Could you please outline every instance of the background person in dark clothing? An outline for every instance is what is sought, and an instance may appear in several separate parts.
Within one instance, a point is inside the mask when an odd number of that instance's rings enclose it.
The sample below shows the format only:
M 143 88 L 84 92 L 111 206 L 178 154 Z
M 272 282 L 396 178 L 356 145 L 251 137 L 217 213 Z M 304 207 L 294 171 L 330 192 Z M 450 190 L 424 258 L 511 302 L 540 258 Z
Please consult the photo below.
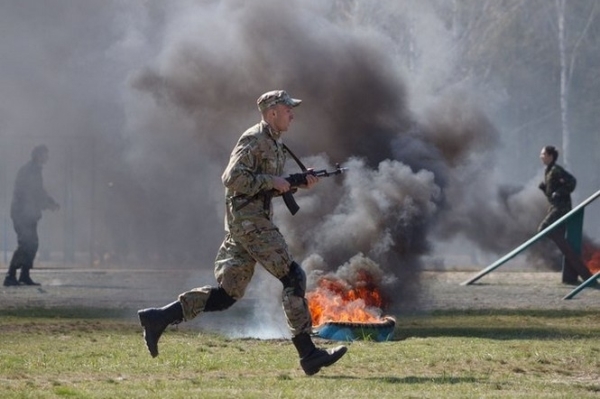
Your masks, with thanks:
M 36 147 L 32 150 L 30 161 L 19 170 L 16 178 L 11 209 L 11 217 L 17 237 L 18 246 L 12 257 L 7 274 L 4 281 L 4 286 L 33 285 L 41 285 L 31 280 L 30 273 L 39 245 L 37 229 L 38 223 L 42 216 L 42 210 L 50 209 L 54 211 L 59 209 L 59 205 L 46 191 L 43 184 L 42 171 L 43 165 L 48 161 L 48 149 L 44 144 Z M 19 279 L 15 278 L 17 269 L 21 269 Z
M 572 209 L 571 193 L 575 188 L 576 182 L 575 178 L 562 167 L 556 163 L 559 154 L 557 149 L 553 146 L 546 146 L 541 149 L 540 158 L 545 166 L 546 165 L 544 181 L 540 183 L 539 188 L 543 191 L 549 202 L 549 207 L 546 216 L 538 227 L 538 232 L 542 231 L 566 214 Z M 565 257 L 565 263 L 563 273 L 563 283 L 577 285 L 579 275 L 584 281 L 591 277 L 591 273 L 581 259 L 575 252 L 572 247 L 565 238 L 565 225 L 561 224 L 548 234 L 549 238 L 554 241 Z

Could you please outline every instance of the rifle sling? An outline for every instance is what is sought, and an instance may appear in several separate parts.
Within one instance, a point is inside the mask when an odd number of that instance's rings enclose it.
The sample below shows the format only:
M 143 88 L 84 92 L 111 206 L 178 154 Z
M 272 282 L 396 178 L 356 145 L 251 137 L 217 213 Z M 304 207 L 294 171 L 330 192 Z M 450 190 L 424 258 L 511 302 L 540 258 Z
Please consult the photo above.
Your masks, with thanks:
M 289 153 L 289 154 L 295 161 L 298 165 L 302 171 L 302 172 L 306 172 L 307 170 L 307 169 L 304 165 L 299 159 L 289 148 L 289 147 L 282 143 L 284 150 Z

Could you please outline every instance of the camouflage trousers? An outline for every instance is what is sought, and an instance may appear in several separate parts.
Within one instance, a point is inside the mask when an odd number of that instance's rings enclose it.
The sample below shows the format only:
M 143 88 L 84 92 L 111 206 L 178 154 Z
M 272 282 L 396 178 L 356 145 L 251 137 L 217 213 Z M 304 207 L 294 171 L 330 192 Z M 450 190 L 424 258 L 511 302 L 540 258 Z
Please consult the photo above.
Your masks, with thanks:
M 276 278 L 280 279 L 288 274 L 292 260 L 285 241 L 277 227 L 270 229 L 263 229 L 251 233 L 234 236 L 227 234 L 217 254 L 214 273 L 219 287 L 223 288 L 228 295 L 237 300 L 242 298 L 254 273 L 256 263 L 260 264 L 271 274 Z M 282 303 L 289 328 L 293 336 L 304 332 L 311 333 L 312 323 L 307 301 L 304 297 L 295 296 L 293 288 L 285 288 L 282 293 Z M 184 320 L 191 320 L 203 312 L 211 290 L 212 286 L 204 286 L 182 293 L 178 298 L 183 307 Z

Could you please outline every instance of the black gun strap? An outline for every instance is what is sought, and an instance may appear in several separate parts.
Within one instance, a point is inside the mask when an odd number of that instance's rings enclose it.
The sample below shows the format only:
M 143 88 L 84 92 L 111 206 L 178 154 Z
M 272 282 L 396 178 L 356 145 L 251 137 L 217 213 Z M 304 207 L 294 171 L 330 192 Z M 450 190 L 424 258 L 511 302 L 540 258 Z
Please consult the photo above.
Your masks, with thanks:
M 282 143 L 284 149 L 295 161 L 304 173 L 305 171 L 306 173 L 307 169 L 297 156 L 284 144 Z

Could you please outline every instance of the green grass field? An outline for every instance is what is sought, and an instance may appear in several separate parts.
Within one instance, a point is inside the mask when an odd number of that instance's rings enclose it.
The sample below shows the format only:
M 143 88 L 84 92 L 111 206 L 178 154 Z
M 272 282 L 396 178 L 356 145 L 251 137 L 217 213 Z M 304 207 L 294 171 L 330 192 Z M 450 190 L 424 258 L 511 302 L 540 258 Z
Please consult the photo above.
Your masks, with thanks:
M 439 312 L 426 316 L 397 319 L 395 340 L 388 342 L 355 341 L 348 344 L 349 352 L 339 363 L 307 378 L 299 367 L 296 352 L 288 340 L 231 339 L 208 332 L 195 330 L 185 325 L 168 330 L 161 340 L 161 355 L 154 360 L 147 352 L 141 337 L 141 329 L 131 317 L 124 319 L 113 311 L 97 309 L 23 310 L 0 311 L 0 398 L 308 398 L 313 399 L 362 398 L 596 398 L 600 396 L 600 318 L 598 312 L 523 311 Z M 317 340 L 320 345 L 331 346 L 339 343 Z

